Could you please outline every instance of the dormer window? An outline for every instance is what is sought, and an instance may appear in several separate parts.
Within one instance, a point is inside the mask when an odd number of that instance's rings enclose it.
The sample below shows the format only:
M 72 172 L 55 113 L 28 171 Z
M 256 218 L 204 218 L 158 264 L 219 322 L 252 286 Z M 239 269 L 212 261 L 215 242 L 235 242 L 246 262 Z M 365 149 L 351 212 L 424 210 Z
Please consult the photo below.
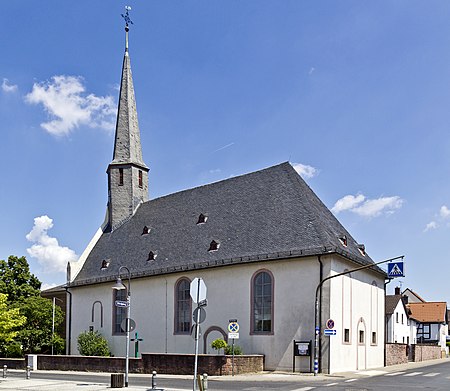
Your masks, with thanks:
M 157 255 L 157 253 L 152 251 L 150 251 L 148 255 L 147 261 L 152 261 L 156 259 Z
M 366 255 L 365 247 L 366 246 L 362 244 L 358 244 L 358 247 L 357 245 L 359 252 L 360 250 L 361 255 L 364 256 Z
M 197 225 L 206 223 L 206 222 L 208 218 L 207 216 L 201 213 L 198 218 Z
M 347 247 L 347 236 L 345 235 L 343 235 L 339 237 L 339 240 L 341 244 L 345 247 Z
M 145 235 L 149 234 L 151 229 L 149 227 L 145 226 L 144 225 L 143 230 L 141 236 L 144 235 Z
M 101 270 L 105 270 L 109 267 L 110 261 L 110 259 L 105 259 L 104 261 L 103 259 L 101 266 Z
M 208 252 L 217 251 L 220 246 L 220 243 L 214 240 L 212 242 L 211 240 L 210 246 L 208 250 Z

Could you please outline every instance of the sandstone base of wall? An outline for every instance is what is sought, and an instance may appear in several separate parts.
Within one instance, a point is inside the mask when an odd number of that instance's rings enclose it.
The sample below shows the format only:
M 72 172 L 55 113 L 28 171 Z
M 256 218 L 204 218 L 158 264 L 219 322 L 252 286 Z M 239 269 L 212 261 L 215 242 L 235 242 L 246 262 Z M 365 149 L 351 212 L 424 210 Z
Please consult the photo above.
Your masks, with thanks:
M 434 345 L 426 345 L 418 344 L 416 345 L 412 345 L 413 349 L 413 362 L 417 362 L 436 359 L 440 359 L 442 356 L 441 350 L 442 350 L 440 346 Z
M 4 365 L 6 365 L 8 370 L 9 369 L 25 369 L 26 367 L 26 362 L 24 359 L 8 358 L 0 358 L 0 369 L 3 370 Z
M 65 355 L 38 355 L 37 366 L 40 370 L 84 371 L 93 372 L 123 372 L 125 367 L 125 358 L 120 357 L 100 357 Z M 141 358 L 129 358 L 129 373 L 146 373 L 151 374 L 154 370 L 161 374 L 177 374 L 192 375 L 194 371 L 194 362 L 195 356 L 192 354 L 159 354 L 143 353 Z M 234 374 L 239 374 L 260 372 L 264 370 L 264 355 L 252 355 L 234 356 L 234 363 L 232 363 L 232 356 L 218 355 L 198 355 L 198 374 L 206 373 L 209 375 L 232 375 L 232 365 Z M 24 360 L 22 360 L 23 366 L 24 368 Z
M 386 343 L 386 366 L 401 364 L 408 363 L 408 344 L 390 343 Z

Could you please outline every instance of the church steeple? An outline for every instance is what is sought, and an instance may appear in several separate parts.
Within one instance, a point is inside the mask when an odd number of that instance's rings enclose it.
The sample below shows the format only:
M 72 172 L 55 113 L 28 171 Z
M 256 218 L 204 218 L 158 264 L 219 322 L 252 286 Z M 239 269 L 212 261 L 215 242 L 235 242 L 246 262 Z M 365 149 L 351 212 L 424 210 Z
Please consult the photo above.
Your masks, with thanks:
M 129 16 L 130 7 L 126 7 L 126 13 L 122 16 L 126 21 L 125 29 L 126 37 L 125 52 L 123 62 L 115 136 L 113 159 L 108 168 L 108 229 L 113 230 L 129 217 L 133 215 L 137 207 L 143 202 L 148 200 L 148 169 L 143 160 L 135 98 L 128 47 L 128 38 L 129 26 L 132 22 Z

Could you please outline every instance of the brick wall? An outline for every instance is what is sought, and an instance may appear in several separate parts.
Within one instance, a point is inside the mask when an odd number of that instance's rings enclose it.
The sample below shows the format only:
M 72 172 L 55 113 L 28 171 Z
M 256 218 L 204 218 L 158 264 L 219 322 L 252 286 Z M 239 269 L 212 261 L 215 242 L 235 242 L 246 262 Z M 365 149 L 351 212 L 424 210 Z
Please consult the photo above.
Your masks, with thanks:
M 386 366 L 407 363 L 408 361 L 407 349 L 408 345 L 407 344 L 391 343 L 386 343 Z
M 25 369 L 26 367 L 26 363 L 25 359 L 4 358 L 0 358 L 0 370 L 3 370 L 4 365 L 7 365 L 8 370 L 9 369 Z
M 441 347 L 436 345 L 432 345 L 416 344 L 418 345 L 413 345 L 413 362 L 417 362 L 441 358 Z
M 38 355 L 37 365 L 40 370 L 62 370 L 100 372 L 123 372 L 125 367 L 125 358 L 113 357 L 100 357 L 65 355 Z M 129 358 L 129 369 L 130 373 L 151 373 L 155 371 L 162 374 L 177 374 L 192 375 L 194 370 L 194 362 L 195 356 L 192 354 L 154 354 L 142 353 L 142 359 Z M 232 365 L 232 356 L 216 355 L 198 355 L 198 374 L 206 373 L 209 375 L 231 375 Z M 264 367 L 264 355 L 243 355 L 245 356 L 234 356 L 234 374 L 250 373 L 263 371 Z
M 39 370 L 59 370 L 64 371 L 68 370 L 75 371 L 102 372 L 123 372 L 125 365 L 125 358 L 113 357 L 82 356 L 68 355 L 38 355 L 37 365 Z M 129 360 L 129 371 L 133 373 L 144 373 L 141 359 L 131 358 Z

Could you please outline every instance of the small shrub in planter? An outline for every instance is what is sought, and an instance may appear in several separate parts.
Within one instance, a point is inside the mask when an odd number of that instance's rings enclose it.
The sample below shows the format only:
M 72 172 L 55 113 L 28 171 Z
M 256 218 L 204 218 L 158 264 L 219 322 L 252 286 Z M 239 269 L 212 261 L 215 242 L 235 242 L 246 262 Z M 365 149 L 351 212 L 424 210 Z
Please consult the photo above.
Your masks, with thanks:
M 219 339 L 214 340 L 211 345 L 212 348 L 216 350 L 217 350 L 218 354 L 219 354 L 220 349 L 225 349 L 227 345 L 227 344 L 223 339 L 219 338 Z
M 241 347 L 237 345 L 234 345 L 234 355 L 243 355 L 243 352 Z M 232 355 L 233 353 L 233 349 L 232 345 L 227 345 L 225 348 L 225 354 L 228 355 Z

